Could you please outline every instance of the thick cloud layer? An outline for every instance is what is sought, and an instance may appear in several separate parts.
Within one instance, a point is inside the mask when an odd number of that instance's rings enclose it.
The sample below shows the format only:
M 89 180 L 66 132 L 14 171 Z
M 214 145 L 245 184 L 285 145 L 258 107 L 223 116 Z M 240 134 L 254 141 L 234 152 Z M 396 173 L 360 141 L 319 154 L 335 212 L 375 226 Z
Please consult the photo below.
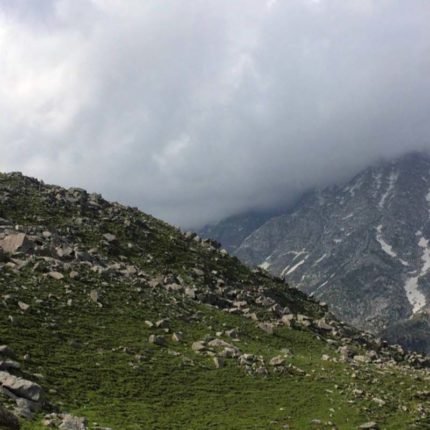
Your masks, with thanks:
M 310 186 L 329 184 L 350 175 L 380 157 L 390 157 L 412 150 L 430 147 L 430 3 L 426 0 L 215 0 L 43 0 L 0 0 L 0 127 L 1 171 L 19 170 L 50 182 L 84 187 L 184 226 L 194 226 L 251 208 L 260 208 L 286 202 Z

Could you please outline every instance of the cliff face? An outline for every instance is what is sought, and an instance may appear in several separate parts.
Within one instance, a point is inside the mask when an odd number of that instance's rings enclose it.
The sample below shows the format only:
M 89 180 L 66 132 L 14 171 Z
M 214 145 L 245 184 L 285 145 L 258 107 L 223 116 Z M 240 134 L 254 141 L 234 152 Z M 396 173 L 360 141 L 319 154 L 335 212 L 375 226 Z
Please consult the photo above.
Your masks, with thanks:
M 353 178 L 345 185 L 314 191 L 304 196 L 293 211 L 270 219 L 247 236 L 237 247 L 234 254 L 249 265 L 260 266 L 275 275 L 280 276 L 296 287 L 328 303 L 332 311 L 339 317 L 357 327 L 379 333 L 386 330 L 404 320 L 426 318 L 430 296 L 430 162 L 428 156 L 421 154 L 410 154 L 399 159 L 370 167 Z

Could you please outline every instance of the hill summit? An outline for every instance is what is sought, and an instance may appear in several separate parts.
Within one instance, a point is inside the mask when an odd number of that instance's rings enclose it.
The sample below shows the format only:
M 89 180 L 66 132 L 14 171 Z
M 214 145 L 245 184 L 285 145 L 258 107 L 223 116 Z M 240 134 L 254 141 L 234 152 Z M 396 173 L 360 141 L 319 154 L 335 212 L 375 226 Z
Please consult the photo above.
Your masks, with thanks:
M 65 430 L 208 429 L 328 429 L 427 428 L 430 424 L 430 377 L 427 358 L 388 344 L 339 321 L 320 303 L 261 269 L 250 270 L 211 240 L 203 240 L 193 233 L 184 233 L 134 208 L 108 202 L 99 195 L 75 188 L 67 189 L 50 185 L 17 173 L 0 174 L 0 384 L 0 428 L 36 430 L 53 427 Z

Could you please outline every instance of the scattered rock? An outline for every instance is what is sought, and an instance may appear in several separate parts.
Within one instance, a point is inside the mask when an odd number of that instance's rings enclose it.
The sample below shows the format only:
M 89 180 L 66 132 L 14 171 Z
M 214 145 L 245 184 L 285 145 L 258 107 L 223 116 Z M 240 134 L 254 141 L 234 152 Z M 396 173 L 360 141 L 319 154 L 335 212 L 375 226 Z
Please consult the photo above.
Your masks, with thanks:
M 285 364 L 285 357 L 284 357 L 280 355 L 273 357 L 269 362 L 270 365 L 273 366 L 281 366 Z
M 31 306 L 21 301 L 18 302 L 18 307 L 24 312 L 28 310 L 30 307 Z
M 22 233 L 14 233 L 10 234 L 0 241 L 0 247 L 4 252 L 9 254 L 13 254 L 17 252 L 25 252 L 29 250 L 32 246 L 32 242 L 28 240 L 27 234 Z
M 99 303 L 100 295 L 99 291 L 97 290 L 91 290 L 90 293 L 90 298 L 93 302 L 98 303 Z
M 4 387 L 16 394 L 17 396 L 25 398 L 32 401 L 39 402 L 43 400 L 43 392 L 42 388 L 38 384 L 28 380 L 15 376 L 3 371 L 0 371 L 0 384 Z
M 260 322 L 262 323 L 258 323 L 258 327 L 266 333 L 272 335 L 274 331 L 274 326 L 272 323 L 264 322 Z
M 154 335 L 150 335 L 149 339 L 149 343 L 154 344 L 160 346 L 166 346 L 167 343 L 166 340 L 163 336 L 152 334 Z
M 57 280 L 62 280 L 64 277 L 65 276 L 61 273 L 56 271 L 52 271 L 48 273 L 48 277 L 49 276 L 54 279 Z
M 379 398 L 375 397 L 371 399 L 373 400 L 372 401 L 377 404 L 377 405 L 381 407 L 385 405 L 386 403 L 385 401 Z
M 213 361 L 216 368 L 219 369 L 223 367 L 224 367 L 224 363 L 225 363 L 223 358 L 221 357 L 215 356 L 214 358 L 213 356 Z
M 363 424 L 358 427 L 358 429 L 363 430 L 378 430 L 379 428 L 379 427 L 376 422 L 372 421 Z
M 183 339 L 183 335 L 180 333 L 175 332 L 175 333 L 172 334 L 172 341 L 177 342 L 181 342 Z
M 191 347 L 193 351 L 198 352 L 202 352 L 206 350 L 207 348 L 206 343 L 203 341 L 196 341 L 195 343 L 194 341 Z
M 107 234 L 103 234 L 103 238 L 108 242 L 111 243 L 116 241 L 117 240 L 116 236 L 110 233 L 105 233 Z
M 87 430 L 87 422 L 86 418 L 73 416 L 68 414 L 64 415 L 63 414 L 62 422 L 59 427 L 60 430 Z

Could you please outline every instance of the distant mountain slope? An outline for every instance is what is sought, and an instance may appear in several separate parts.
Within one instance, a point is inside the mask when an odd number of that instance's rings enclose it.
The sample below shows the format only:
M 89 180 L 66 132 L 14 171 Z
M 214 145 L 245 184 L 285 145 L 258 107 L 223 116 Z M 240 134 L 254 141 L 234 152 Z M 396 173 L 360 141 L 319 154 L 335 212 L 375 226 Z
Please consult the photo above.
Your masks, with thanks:
M 262 270 L 251 270 L 210 241 L 178 230 L 137 210 L 104 200 L 100 195 L 48 185 L 19 174 L 0 175 L 0 428 L 30 430 L 49 428 L 65 430 L 216 429 L 381 429 L 426 429 L 430 424 L 430 398 L 429 359 L 383 342 L 338 321 L 324 306 Z
M 253 212 L 230 217 L 217 224 L 208 225 L 202 228 L 199 232 L 200 235 L 207 238 L 214 238 L 221 243 L 225 249 L 232 253 L 237 249 L 248 235 L 252 233 L 268 220 L 275 216 L 275 211 L 271 212 Z
M 337 186 L 309 193 L 304 196 L 293 212 L 272 218 L 246 237 L 234 253 L 249 265 L 258 265 L 283 278 L 303 291 L 329 303 L 332 311 L 342 319 L 358 327 L 378 333 L 389 328 L 401 320 L 414 319 L 425 319 L 430 301 L 430 160 L 427 155 L 413 153 L 391 162 L 384 162 L 363 171 L 342 187 Z

